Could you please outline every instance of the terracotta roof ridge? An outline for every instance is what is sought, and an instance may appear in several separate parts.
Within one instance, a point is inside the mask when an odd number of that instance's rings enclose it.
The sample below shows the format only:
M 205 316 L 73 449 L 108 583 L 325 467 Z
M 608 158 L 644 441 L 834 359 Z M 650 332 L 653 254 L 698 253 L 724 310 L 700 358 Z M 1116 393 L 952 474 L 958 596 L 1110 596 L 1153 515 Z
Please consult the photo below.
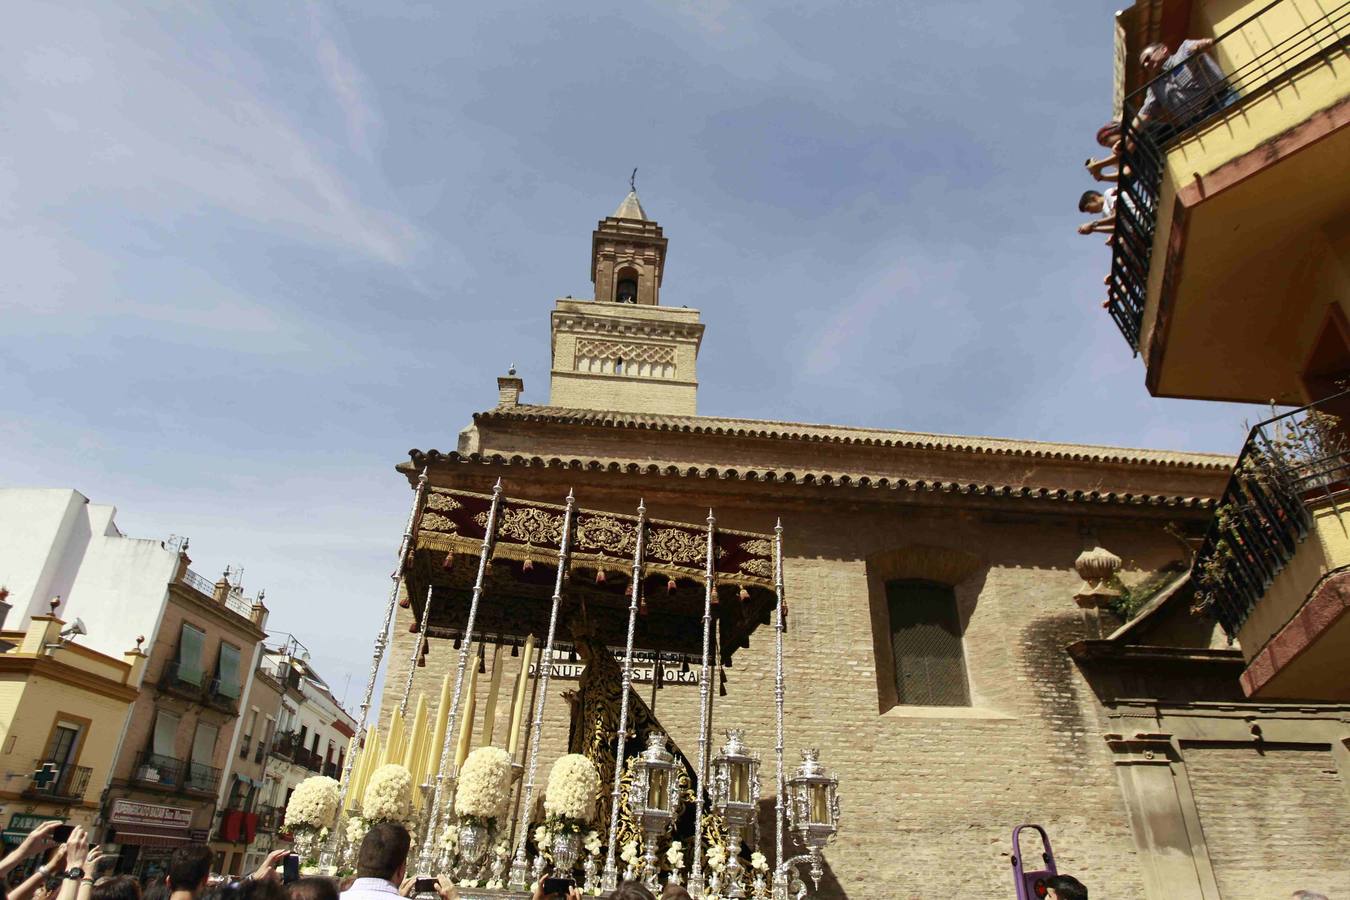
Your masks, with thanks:
M 728 431 L 762 437 L 832 437 L 850 443 L 913 444 L 976 451 L 992 450 L 1017 454 L 1081 457 L 1094 460 L 1169 464 L 1226 470 L 1234 466 L 1235 456 L 1191 451 L 1152 449 L 1026 439 L 961 435 L 868 427 L 715 416 L 666 415 L 523 404 L 513 407 L 497 407 L 474 415 L 474 419 L 500 417 L 565 421 L 609 426 L 623 425 L 660 430 L 677 428 L 700 432 Z

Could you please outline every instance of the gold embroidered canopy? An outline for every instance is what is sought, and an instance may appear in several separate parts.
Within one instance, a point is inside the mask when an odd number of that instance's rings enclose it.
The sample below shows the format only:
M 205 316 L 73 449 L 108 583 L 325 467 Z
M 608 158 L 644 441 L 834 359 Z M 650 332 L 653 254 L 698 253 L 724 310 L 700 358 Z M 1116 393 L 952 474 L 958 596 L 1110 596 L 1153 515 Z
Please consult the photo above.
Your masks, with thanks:
M 488 640 L 513 641 L 533 633 L 539 640 L 546 630 L 565 518 L 563 506 L 506 497 L 502 498 L 476 630 Z M 434 486 L 428 490 L 418 522 L 406 573 L 407 597 L 419 628 L 429 587 L 431 591 L 430 635 L 453 636 L 463 629 L 492 501 L 491 495 Z M 646 518 L 641 573 L 640 612 L 635 642 L 638 649 L 690 656 L 701 655 L 707 525 Z M 580 627 L 609 646 L 623 646 L 639 525 L 638 517 L 576 508 L 563 596 L 563 635 Z M 714 528 L 713 543 L 715 596 L 714 617 L 719 627 L 721 655 L 728 661 L 759 624 L 767 624 L 775 604 L 771 535 Z

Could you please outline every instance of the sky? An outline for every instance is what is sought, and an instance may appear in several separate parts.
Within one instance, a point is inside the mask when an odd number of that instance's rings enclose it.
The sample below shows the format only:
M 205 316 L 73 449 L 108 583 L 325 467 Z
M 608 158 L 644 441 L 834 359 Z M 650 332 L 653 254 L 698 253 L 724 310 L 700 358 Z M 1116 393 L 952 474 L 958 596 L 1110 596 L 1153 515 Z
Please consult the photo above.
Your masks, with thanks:
M 450 450 L 473 413 L 496 404 L 495 377 L 515 363 L 526 383 L 524 402 L 547 402 L 548 312 L 558 296 L 589 296 L 590 231 L 623 199 L 633 166 L 643 204 L 671 240 L 661 300 L 703 311 L 699 409 L 704 414 L 1236 453 L 1256 409 L 1148 397 L 1141 367 L 1101 307 L 1108 248 L 1074 232 L 1095 129 L 1110 117 L 1113 0 L 585 3 L 256 2 L 10 5 L 0 47 L 0 485 L 70 487 L 118 509 L 118 526 L 131 537 L 190 536 L 194 569 L 213 579 L 226 565 L 243 566 L 245 591 L 266 590 L 273 629 L 295 633 L 339 696 L 358 703 L 411 495 L 393 468 L 411 448 Z

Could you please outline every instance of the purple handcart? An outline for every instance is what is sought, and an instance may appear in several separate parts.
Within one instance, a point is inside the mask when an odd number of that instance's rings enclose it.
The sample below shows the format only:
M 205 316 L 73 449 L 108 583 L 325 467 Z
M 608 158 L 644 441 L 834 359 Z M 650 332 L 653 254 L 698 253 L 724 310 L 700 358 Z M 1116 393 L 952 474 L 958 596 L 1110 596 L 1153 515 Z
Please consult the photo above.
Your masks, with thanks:
M 1012 863 L 1015 880 L 1017 900 L 1034 900 L 1046 897 L 1048 890 L 1045 883 L 1047 879 L 1057 874 L 1057 870 L 1048 836 L 1042 826 L 1031 824 L 1024 824 L 1014 828 L 1012 838 Z M 1043 846 L 1042 858 L 1045 868 L 1032 871 L 1025 871 L 1019 841 L 1022 829 L 1034 829 L 1039 833 Z

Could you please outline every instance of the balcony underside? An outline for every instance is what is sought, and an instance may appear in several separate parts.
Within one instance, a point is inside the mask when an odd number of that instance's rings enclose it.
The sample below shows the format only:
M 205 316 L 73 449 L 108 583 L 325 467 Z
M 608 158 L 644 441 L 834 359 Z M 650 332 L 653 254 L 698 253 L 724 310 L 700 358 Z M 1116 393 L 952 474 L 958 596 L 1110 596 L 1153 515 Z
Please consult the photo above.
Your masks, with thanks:
M 1350 701 L 1350 571 L 1343 570 L 1329 575 L 1318 584 L 1290 619 L 1254 653 L 1241 678 L 1244 691 L 1251 697 L 1262 699 L 1315 699 L 1331 701 Z M 1297 577 L 1297 568 L 1292 568 L 1281 575 Z
M 1350 102 L 1341 102 L 1338 114 L 1307 120 L 1306 133 L 1281 145 L 1275 140 L 1176 190 L 1163 191 L 1160 230 L 1155 246 L 1144 337 L 1150 391 L 1157 396 L 1291 404 L 1307 402 L 1302 372 L 1332 303 L 1350 307 Z

